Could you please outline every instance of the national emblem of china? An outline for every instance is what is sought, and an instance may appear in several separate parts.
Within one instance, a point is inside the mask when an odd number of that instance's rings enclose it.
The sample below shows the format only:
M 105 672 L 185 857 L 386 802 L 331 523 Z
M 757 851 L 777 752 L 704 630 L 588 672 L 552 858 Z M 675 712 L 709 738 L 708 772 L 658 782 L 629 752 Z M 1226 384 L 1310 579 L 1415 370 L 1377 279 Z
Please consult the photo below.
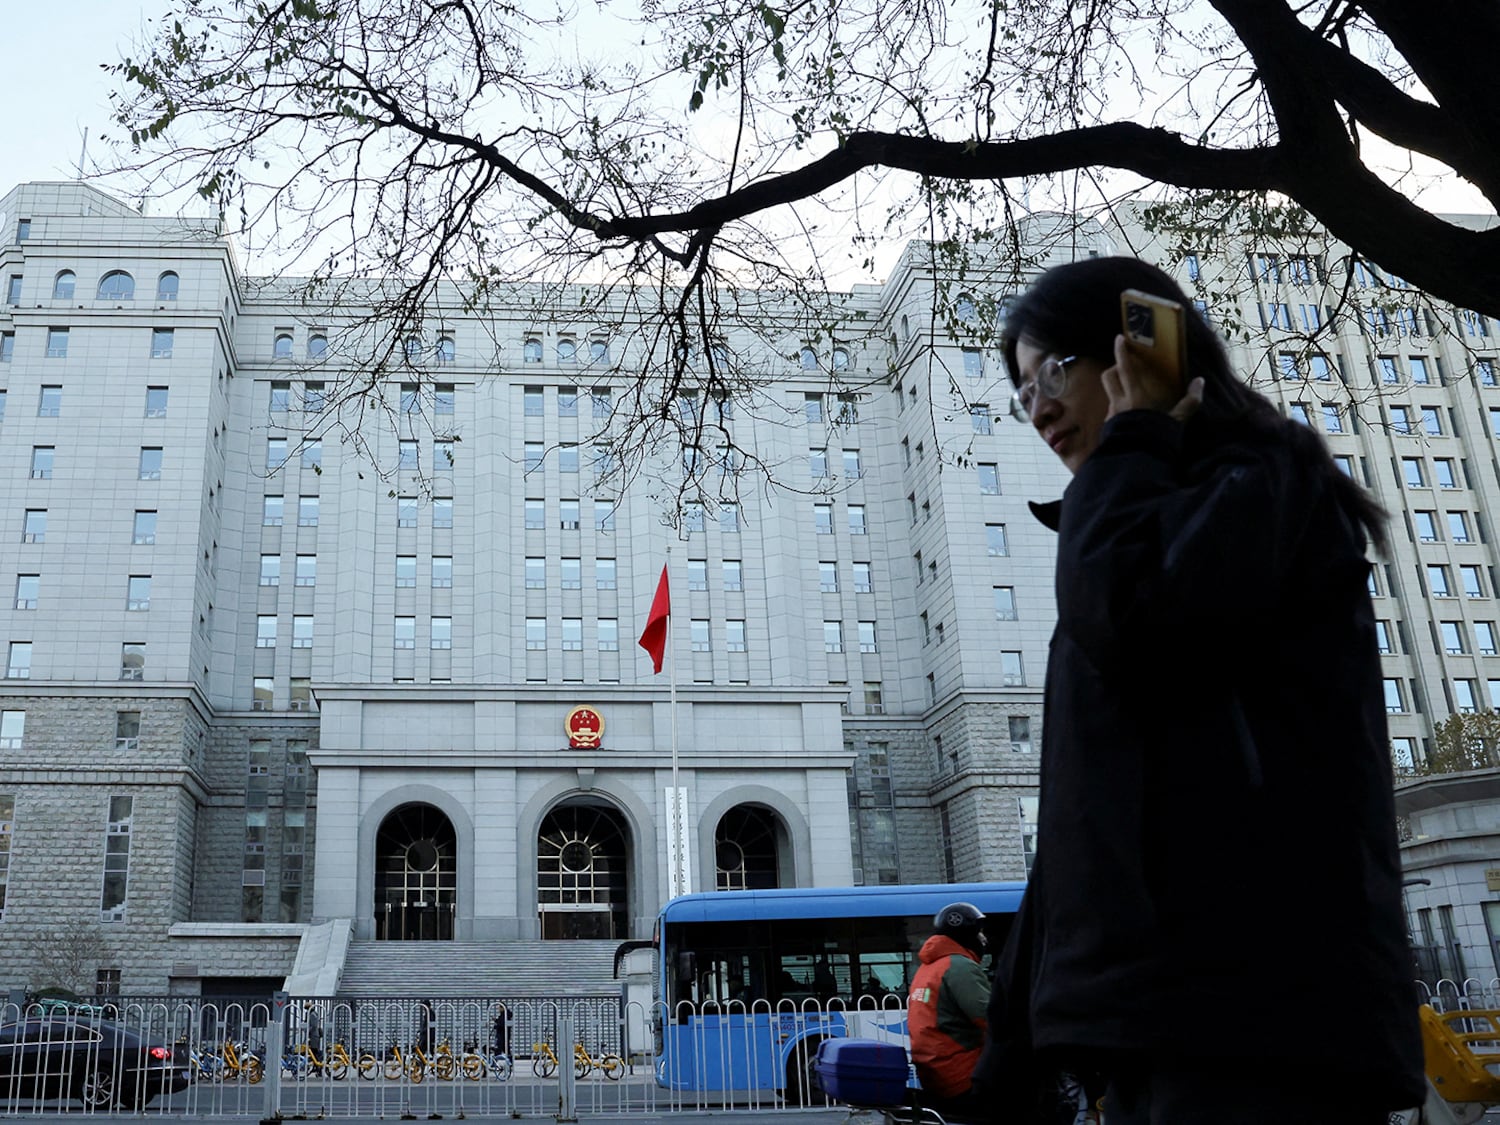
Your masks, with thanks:
M 570 749 L 592 749 L 599 748 L 604 730 L 604 721 L 600 711 L 590 706 L 584 705 L 573 708 L 568 714 L 565 721 L 565 729 L 568 736 Z

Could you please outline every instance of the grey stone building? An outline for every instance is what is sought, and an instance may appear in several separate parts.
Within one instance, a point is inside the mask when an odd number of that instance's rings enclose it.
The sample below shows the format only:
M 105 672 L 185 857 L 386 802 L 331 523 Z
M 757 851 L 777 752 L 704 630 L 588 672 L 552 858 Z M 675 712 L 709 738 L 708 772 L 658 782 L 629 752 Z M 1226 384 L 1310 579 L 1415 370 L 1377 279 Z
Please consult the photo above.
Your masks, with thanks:
M 774 468 L 778 486 L 741 489 L 714 507 L 677 509 L 674 481 L 704 450 L 656 449 L 628 489 L 611 483 L 607 425 L 645 368 L 626 303 L 584 320 L 567 301 L 518 292 L 476 315 L 458 299 L 410 342 L 403 373 L 372 389 L 381 424 L 360 426 L 348 397 L 375 290 L 304 304 L 288 286 L 245 276 L 213 223 L 149 217 L 82 184 L 26 184 L 0 199 L 0 588 L 6 662 L 0 704 L 0 981 L 212 995 L 314 971 L 333 925 L 358 942 L 644 938 L 668 892 L 667 791 L 675 774 L 686 793 L 687 878 L 693 888 L 1024 878 L 1032 857 L 1044 659 L 1052 621 L 1052 543 L 1026 505 L 1059 494 L 1066 474 L 1029 430 L 1008 419 L 1004 373 L 967 326 L 1014 287 L 998 281 L 959 291 L 914 243 L 884 285 L 829 296 L 840 313 L 831 335 L 770 295 L 727 327 L 727 353 L 766 381 L 751 403 L 681 401 L 683 411 L 711 411 L 738 453 Z M 1155 249 L 1126 215 L 1118 227 L 1028 222 L 1043 263 L 1144 245 L 1192 284 L 1236 294 L 1233 315 L 1280 325 L 1237 357 L 1286 409 L 1323 428 L 1336 455 L 1410 525 L 1376 579 L 1386 634 L 1396 758 L 1417 764 L 1433 718 L 1500 693 L 1489 519 L 1500 497 L 1492 450 L 1500 414 L 1487 321 L 1449 309 L 1450 331 L 1365 328 L 1357 317 L 1307 343 L 1290 310 L 1329 308 L 1343 281 L 1339 248 L 1212 259 Z M 671 569 L 676 696 L 636 644 L 664 562 Z M 1456 625 L 1467 648 L 1428 644 Z

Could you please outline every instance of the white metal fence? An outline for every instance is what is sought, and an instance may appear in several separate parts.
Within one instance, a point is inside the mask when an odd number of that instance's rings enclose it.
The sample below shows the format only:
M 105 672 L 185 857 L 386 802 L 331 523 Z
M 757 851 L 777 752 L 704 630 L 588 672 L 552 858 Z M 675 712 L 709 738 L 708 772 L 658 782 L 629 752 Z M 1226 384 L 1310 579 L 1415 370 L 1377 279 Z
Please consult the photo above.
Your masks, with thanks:
M 367 1000 L 291 996 L 283 1003 L 217 1003 L 191 998 L 112 998 L 97 1005 L 0 1005 L 0 1115 L 141 1113 L 152 1116 L 344 1117 L 656 1115 L 681 1110 L 746 1110 L 758 1113 L 826 1104 L 810 1076 L 817 1045 L 824 1038 L 856 1034 L 905 1044 L 904 998 L 890 996 L 849 1003 L 719 1004 L 652 1006 L 622 1004 L 618 996 L 560 1000 L 408 997 Z

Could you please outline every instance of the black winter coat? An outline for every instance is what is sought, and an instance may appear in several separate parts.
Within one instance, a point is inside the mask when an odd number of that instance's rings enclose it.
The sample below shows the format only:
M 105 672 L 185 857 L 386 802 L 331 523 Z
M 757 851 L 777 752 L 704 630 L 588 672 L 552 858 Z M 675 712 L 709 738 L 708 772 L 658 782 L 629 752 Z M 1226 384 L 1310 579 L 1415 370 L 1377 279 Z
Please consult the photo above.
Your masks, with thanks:
M 1135 411 L 1113 418 L 1058 504 L 1035 509 L 1059 534 L 1056 586 L 1058 617 L 1047 668 L 1036 867 L 998 976 L 989 1019 L 995 1038 L 976 1072 L 981 1086 L 998 1087 L 1019 1046 L 1074 1055 L 1141 1050 L 1176 1056 L 1295 1061 L 1361 1077 L 1391 1107 L 1420 1104 L 1424 1090 L 1412 968 L 1403 918 L 1388 736 L 1363 536 L 1310 447 L 1282 429 L 1196 420 L 1184 426 L 1157 412 Z

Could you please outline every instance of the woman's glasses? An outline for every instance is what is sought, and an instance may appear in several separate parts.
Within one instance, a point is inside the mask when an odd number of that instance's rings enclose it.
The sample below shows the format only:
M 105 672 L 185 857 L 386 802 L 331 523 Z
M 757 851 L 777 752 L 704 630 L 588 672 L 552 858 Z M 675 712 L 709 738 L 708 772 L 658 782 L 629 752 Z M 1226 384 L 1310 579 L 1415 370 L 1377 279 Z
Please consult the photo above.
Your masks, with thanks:
M 1069 366 L 1081 357 L 1074 355 L 1063 358 L 1049 358 L 1040 365 L 1034 378 L 1024 383 L 1011 395 L 1010 412 L 1015 419 L 1030 424 L 1033 407 L 1038 393 L 1054 399 L 1065 393 L 1069 378 Z

